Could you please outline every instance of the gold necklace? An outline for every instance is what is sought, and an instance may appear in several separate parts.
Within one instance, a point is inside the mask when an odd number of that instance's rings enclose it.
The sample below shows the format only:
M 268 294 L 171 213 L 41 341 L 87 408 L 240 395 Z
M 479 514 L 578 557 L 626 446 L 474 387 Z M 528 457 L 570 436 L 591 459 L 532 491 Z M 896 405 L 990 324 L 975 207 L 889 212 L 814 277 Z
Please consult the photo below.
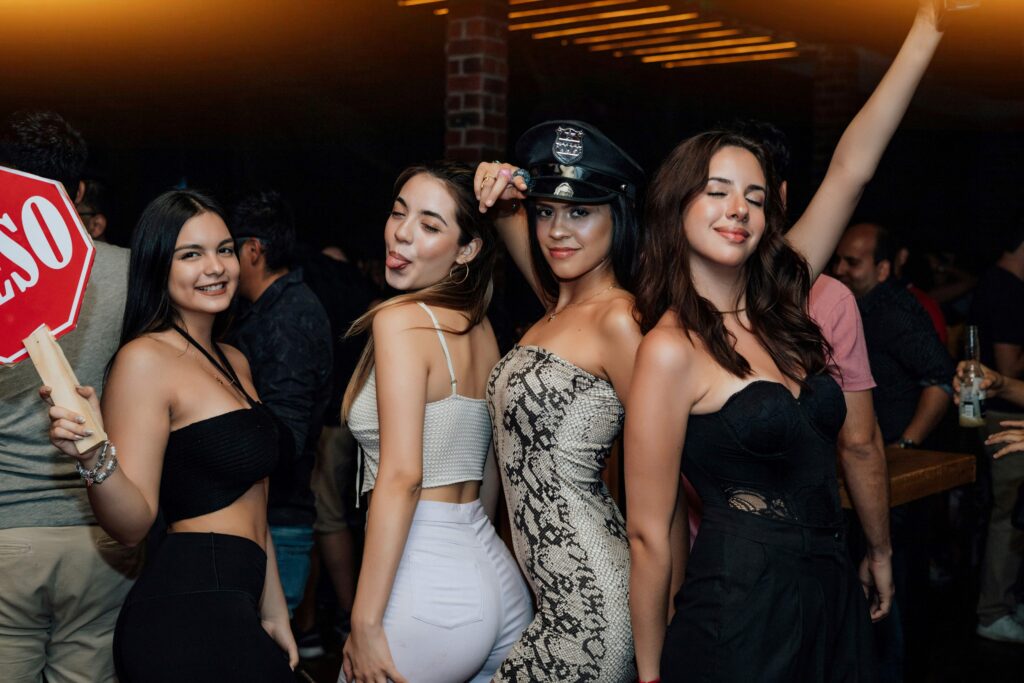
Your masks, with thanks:
M 552 321 L 558 314 L 571 307 L 583 304 L 616 287 L 616 283 L 614 283 L 606 288 L 597 292 L 594 294 L 576 302 L 572 302 L 564 306 L 561 311 L 554 311 L 547 316 L 547 321 Z

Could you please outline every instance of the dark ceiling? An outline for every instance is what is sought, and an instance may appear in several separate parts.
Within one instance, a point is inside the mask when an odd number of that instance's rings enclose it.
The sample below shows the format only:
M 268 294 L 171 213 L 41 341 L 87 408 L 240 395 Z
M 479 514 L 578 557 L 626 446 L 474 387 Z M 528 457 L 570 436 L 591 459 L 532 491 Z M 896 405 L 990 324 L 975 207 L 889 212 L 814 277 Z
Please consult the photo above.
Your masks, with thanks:
M 229 198 L 254 187 L 273 184 L 286 190 L 308 209 L 302 214 L 320 236 L 338 230 L 377 235 L 377 209 L 386 203 L 392 177 L 406 163 L 443 154 L 444 48 L 445 19 L 424 8 L 401 8 L 389 0 L 5 0 L 0 16 L 4 40 L 0 75 L 0 110 L 44 106 L 60 110 L 84 131 L 94 151 L 94 163 L 121 194 L 125 229 L 141 206 L 159 190 L 181 179 L 208 187 Z M 683 135 L 734 115 L 776 120 L 794 136 L 798 161 L 810 143 L 810 59 L 672 71 L 531 39 L 519 32 L 510 43 L 510 135 L 544 117 L 572 115 L 597 122 L 650 167 Z M 984 0 L 982 9 L 956 17 L 906 128 L 972 131 L 956 163 L 979 147 L 999 151 L 1001 142 L 977 137 L 992 134 L 1019 138 L 1024 125 L 1024 1 Z M 806 47 L 821 42 L 850 44 L 865 49 L 868 87 L 897 49 L 913 15 L 915 0 L 716 0 L 693 3 L 676 2 L 797 39 Z M 925 134 L 894 145 L 898 153 L 914 154 L 932 142 Z

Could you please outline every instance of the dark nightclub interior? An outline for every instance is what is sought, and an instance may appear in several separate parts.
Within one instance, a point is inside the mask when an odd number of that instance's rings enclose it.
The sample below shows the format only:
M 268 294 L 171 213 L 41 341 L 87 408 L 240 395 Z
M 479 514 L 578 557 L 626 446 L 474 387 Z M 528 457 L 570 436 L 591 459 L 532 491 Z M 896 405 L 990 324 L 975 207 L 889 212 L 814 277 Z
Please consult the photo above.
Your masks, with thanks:
M 81 131 L 89 146 L 88 175 L 109 189 L 109 241 L 125 247 L 141 211 L 158 194 L 172 187 L 204 189 L 229 206 L 256 190 L 277 189 L 295 209 L 298 239 L 313 247 L 339 246 L 353 261 L 383 271 L 382 231 L 398 173 L 409 164 L 446 157 L 467 121 L 451 108 L 451 8 L 478 0 L 0 0 L 0 117 L 19 109 L 53 109 Z M 495 155 L 510 162 L 518 134 L 547 119 L 587 120 L 617 142 L 651 174 L 679 141 L 701 131 L 752 119 L 772 122 L 786 134 L 792 146 L 788 200 L 790 216 L 800 216 L 825 173 L 829 151 L 893 59 L 914 16 L 915 0 L 508 0 L 506 110 L 495 121 L 502 134 L 478 147 L 483 162 Z M 897 232 L 915 249 L 979 273 L 996 259 L 1008 230 L 1024 223 L 1024 0 L 982 0 L 980 9 L 951 13 L 944 39 L 852 220 L 879 223 Z M 949 572 L 924 591 L 919 621 L 908 635 L 907 681 L 934 683 L 1024 681 L 1024 645 L 987 642 L 974 636 L 977 550 L 969 528 L 952 528 L 957 543 Z M 515 269 L 502 262 L 497 299 L 513 322 L 498 330 L 503 347 L 515 340 L 514 329 L 540 312 Z M 705 22 L 706 60 L 671 61 L 665 23 L 649 18 L 692 13 L 683 23 Z M 334 683 L 341 662 L 339 651 L 302 665 L 305 679 Z M 846 59 L 845 91 L 829 86 L 829 58 Z M 971 450 L 949 424 L 950 450 Z M 610 23 L 613 43 L 601 43 L 602 32 L 585 29 Z

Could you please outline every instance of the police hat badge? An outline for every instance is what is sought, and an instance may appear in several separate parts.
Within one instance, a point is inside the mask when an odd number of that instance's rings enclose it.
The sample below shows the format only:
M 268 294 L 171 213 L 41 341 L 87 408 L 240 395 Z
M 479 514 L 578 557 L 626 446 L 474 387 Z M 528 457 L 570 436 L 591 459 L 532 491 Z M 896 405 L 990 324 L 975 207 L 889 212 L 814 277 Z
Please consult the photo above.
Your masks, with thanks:
M 575 193 L 571 185 L 567 182 L 563 182 L 556 187 L 554 191 L 554 195 L 558 197 L 566 198 L 570 198 L 574 197 Z
M 583 143 L 584 131 L 574 128 L 566 126 L 558 126 L 556 134 L 556 138 L 552 147 L 552 154 L 560 163 L 569 165 L 574 164 L 581 160 L 583 155 Z

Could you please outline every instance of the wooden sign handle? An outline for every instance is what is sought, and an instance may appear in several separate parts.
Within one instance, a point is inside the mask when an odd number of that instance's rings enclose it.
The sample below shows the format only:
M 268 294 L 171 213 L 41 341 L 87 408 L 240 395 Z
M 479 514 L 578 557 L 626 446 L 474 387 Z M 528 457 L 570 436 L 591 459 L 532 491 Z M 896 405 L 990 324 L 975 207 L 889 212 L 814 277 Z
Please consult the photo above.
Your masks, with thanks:
M 83 426 L 93 431 L 93 435 L 74 442 L 79 453 L 85 453 L 108 439 L 105 431 L 99 426 L 99 422 L 89 402 L 77 392 L 78 381 L 61 348 L 46 325 L 42 325 L 23 341 L 30 357 L 44 385 L 52 388 L 52 399 L 55 405 L 71 410 L 83 416 L 86 421 Z

